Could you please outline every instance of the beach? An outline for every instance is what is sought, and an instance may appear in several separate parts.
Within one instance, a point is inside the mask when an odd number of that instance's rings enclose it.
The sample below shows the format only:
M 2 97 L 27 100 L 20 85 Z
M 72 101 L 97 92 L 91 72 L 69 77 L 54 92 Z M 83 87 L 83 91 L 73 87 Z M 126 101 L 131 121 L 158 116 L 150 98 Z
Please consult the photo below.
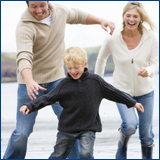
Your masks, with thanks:
M 26 157 L 26 159 L 47 159 L 53 150 L 53 145 L 55 144 L 57 129 L 57 121 L 40 121 L 38 120 L 34 128 L 34 132 L 31 135 L 28 142 L 28 151 Z M 94 150 L 94 155 L 95 159 L 115 159 L 115 156 L 117 145 L 119 133 L 118 132 L 119 122 L 117 121 L 110 121 L 104 120 L 106 121 L 102 121 L 103 125 L 103 131 L 100 133 L 96 133 L 96 138 Z M 137 133 L 133 135 L 129 142 L 128 151 L 128 159 L 142 159 L 141 156 L 141 148 Z M 4 151 L 8 142 L 8 139 L 10 135 L 14 128 L 15 123 L 11 122 L 5 122 L 7 123 L 3 123 L 2 130 L 2 141 L 1 152 L 3 156 L 4 152 Z M 158 139 L 158 124 L 154 126 L 155 136 L 155 145 L 154 149 L 153 156 L 154 159 L 158 159 L 158 152 L 159 148 Z
M 30 137 L 29 137 L 27 150 L 26 159 L 48 159 L 49 155 L 53 152 L 53 147 L 56 141 L 57 127 L 58 122 L 56 117 L 53 112 L 50 106 L 48 106 L 39 111 L 34 128 L 34 130 Z M 121 121 L 118 111 L 114 102 L 103 100 L 100 107 L 100 114 L 103 128 L 102 132 L 96 134 L 96 137 L 94 149 L 94 159 L 115 159 L 115 154 L 116 152 L 119 135 L 118 129 L 120 125 Z M 16 103 L 16 97 L 17 83 L 9 83 L 7 84 L 2 84 L 1 92 L 3 93 L 1 97 L 1 155 L 2 159 L 10 136 L 15 127 Z M 153 119 L 153 126 L 155 146 L 153 152 L 153 159 L 159 159 L 159 91 L 157 86 L 155 89 L 155 105 Z M 138 136 L 138 129 L 136 134 L 132 136 L 129 142 L 128 149 L 128 159 L 142 159 L 141 152 L 141 147 L 140 142 Z M 158 79 L 156 79 L 155 84 L 158 84 Z

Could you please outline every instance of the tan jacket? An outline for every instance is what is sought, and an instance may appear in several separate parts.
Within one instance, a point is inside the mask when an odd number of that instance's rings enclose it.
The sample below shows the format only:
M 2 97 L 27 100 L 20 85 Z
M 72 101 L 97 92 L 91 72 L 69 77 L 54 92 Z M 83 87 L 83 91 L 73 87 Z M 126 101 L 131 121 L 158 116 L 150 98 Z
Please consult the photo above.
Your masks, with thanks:
M 64 40 L 65 29 L 66 23 L 73 24 L 86 24 L 86 17 L 89 15 L 77 9 L 68 9 L 62 6 L 58 5 L 53 5 L 55 6 L 50 5 L 52 20 L 52 24 L 50 26 L 39 21 L 34 18 L 27 9 L 24 14 L 23 14 L 19 23 L 16 30 L 17 55 L 17 73 L 18 83 L 24 84 L 23 77 L 22 79 L 21 72 L 22 70 L 28 68 L 32 69 L 33 78 L 38 84 L 51 82 L 64 77 L 63 59 L 64 49 L 65 49 Z

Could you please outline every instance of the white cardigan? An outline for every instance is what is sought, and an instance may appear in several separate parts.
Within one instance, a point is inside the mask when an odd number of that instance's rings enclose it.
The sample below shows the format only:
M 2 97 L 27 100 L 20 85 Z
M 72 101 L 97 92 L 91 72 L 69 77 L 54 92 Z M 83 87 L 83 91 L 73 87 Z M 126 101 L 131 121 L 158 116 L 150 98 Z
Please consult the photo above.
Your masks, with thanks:
M 139 44 L 136 48 L 136 52 L 132 57 L 129 53 L 129 51 L 125 42 L 123 41 L 121 33 L 114 35 L 107 39 L 105 41 L 101 48 L 97 58 L 95 69 L 95 73 L 100 74 L 98 75 L 103 76 L 105 68 L 106 62 L 110 54 L 111 54 L 115 65 L 115 68 L 113 74 L 113 85 L 117 88 L 131 95 L 132 96 L 139 96 L 144 95 L 154 90 L 153 83 L 153 74 L 154 74 L 159 71 L 158 70 L 158 44 L 156 39 L 155 36 L 152 31 L 148 31 L 144 30 L 143 35 Z M 138 76 L 138 71 L 143 68 L 146 68 L 149 73 L 149 77 L 144 78 L 140 76 Z

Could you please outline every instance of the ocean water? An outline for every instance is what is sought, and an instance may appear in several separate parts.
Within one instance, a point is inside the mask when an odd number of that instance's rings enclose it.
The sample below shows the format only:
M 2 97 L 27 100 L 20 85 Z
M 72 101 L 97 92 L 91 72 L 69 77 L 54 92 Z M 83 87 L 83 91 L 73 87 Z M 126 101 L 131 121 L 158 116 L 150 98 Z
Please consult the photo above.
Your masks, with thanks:
M 50 154 L 53 150 L 53 145 L 55 144 L 57 129 L 57 120 L 50 106 L 48 106 L 39 111 L 34 129 L 34 131 L 31 135 L 29 139 L 28 146 L 28 151 L 26 157 L 28 159 L 47 159 Z M 119 114 L 117 109 L 115 103 L 107 100 L 103 100 L 100 107 L 100 113 L 103 127 L 103 131 L 101 133 L 97 133 L 96 138 L 94 150 L 94 155 L 96 159 L 114 159 L 117 146 L 118 138 L 119 134 L 118 129 L 121 122 Z M 16 106 L 17 88 L 17 83 L 3 83 L 1 86 L 1 145 L 1 155 L 3 156 L 10 136 L 15 127 Z M 156 76 L 155 83 L 155 103 L 153 123 L 153 128 L 155 136 L 154 159 L 158 159 L 159 155 L 159 81 L 158 76 Z M 141 159 L 141 152 L 140 143 L 138 137 L 138 130 L 137 133 L 133 136 L 129 142 L 128 153 L 128 159 Z M 112 77 L 106 77 L 106 82 L 112 83 Z

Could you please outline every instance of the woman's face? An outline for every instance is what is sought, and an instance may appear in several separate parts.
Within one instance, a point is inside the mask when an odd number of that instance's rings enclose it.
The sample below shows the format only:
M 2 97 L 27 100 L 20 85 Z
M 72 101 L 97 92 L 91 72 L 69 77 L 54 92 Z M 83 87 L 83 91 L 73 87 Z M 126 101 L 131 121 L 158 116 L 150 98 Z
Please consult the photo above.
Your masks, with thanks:
M 125 29 L 132 30 L 136 30 L 138 27 L 141 21 L 141 19 L 140 15 L 137 11 L 136 9 L 130 9 L 132 10 L 128 10 L 124 15 L 123 20 L 125 25 Z

